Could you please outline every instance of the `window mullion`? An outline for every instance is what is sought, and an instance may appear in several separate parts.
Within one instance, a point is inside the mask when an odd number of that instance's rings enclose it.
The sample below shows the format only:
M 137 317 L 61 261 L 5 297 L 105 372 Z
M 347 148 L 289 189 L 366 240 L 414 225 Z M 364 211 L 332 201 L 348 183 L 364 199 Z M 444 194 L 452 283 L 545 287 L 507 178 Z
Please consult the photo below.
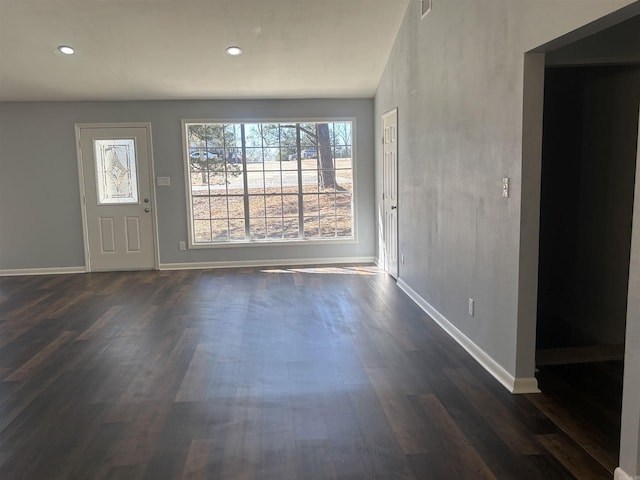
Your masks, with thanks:
M 225 175 L 226 190 L 225 188 L 226 195 L 225 199 L 226 211 L 227 237 L 227 241 L 231 243 L 231 225 L 229 203 L 230 196 L 229 189 L 229 182 L 228 180 L 229 176 L 227 160 L 226 151 L 227 153 L 226 138 L 226 126 L 224 123 L 222 126 L 222 152 L 223 164 Z
M 285 193 L 284 190 L 282 171 L 283 166 L 282 161 L 283 161 L 282 154 L 282 144 L 281 140 L 282 130 L 281 124 L 278 124 L 277 131 L 277 145 L 278 151 L 277 156 L 279 168 L 279 173 L 280 193 L 279 197 L 280 209 L 280 240 L 282 240 L 284 235 L 284 214 L 283 201 Z
M 200 161 L 204 163 L 206 174 L 206 180 L 208 204 L 208 214 L 209 236 L 212 241 L 214 236 L 212 205 L 211 173 L 210 165 L 208 159 L 208 150 L 209 148 L 207 134 L 208 125 L 205 124 L 205 137 L 204 142 L 201 142 L 201 147 L 199 151 L 200 155 Z
M 244 187 L 243 198 L 245 217 L 245 240 L 250 239 L 250 217 L 248 187 L 248 175 L 247 170 L 246 151 L 245 128 L 244 123 L 240 124 L 241 132 L 242 157 L 243 165 L 243 185 Z
M 267 174 L 265 170 L 265 163 L 266 159 L 265 150 L 264 124 L 260 124 L 261 149 L 262 167 L 263 189 L 263 195 L 262 193 L 264 209 L 263 211 L 264 229 L 264 240 L 268 239 L 268 230 L 267 207 L 266 209 L 268 195 L 267 192 Z
M 303 206 L 304 208 L 303 199 L 303 187 L 302 166 L 301 151 L 300 124 L 296 122 L 296 149 L 297 153 L 296 156 L 298 167 L 297 169 L 298 173 L 298 197 L 299 225 L 299 229 L 298 238 L 304 238 L 304 217 Z

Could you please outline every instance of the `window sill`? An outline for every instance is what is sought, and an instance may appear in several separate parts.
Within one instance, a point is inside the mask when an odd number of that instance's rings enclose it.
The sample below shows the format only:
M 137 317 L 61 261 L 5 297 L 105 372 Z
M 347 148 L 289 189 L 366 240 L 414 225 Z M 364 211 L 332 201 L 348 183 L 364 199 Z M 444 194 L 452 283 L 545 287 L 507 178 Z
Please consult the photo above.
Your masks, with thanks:
M 221 243 L 202 243 L 194 244 L 190 242 L 188 249 L 192 250 L 207 249 L 257 247 L 287 247 L 294 246 L 331 245 L 358 244 L 356 236 L 351 238 L 330 239 L 326 238 L 286 241 L 275 240 L 271 241 L 266 240 L 252 241 L 244 241 Z

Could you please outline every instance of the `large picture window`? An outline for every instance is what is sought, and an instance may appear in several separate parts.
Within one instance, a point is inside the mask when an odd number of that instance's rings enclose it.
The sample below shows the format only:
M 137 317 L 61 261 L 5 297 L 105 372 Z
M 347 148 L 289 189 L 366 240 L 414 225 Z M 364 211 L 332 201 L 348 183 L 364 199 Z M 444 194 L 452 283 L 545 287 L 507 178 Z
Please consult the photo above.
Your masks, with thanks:
M 351 121 L 264 123 L 217 123 L 185 121 L 185 162 L 191 226 L 190 236 L 192 245 L 258 242 L 283 242 L 305 240 L 349 239 L 354 237 L 353 192 L 353 146 Z

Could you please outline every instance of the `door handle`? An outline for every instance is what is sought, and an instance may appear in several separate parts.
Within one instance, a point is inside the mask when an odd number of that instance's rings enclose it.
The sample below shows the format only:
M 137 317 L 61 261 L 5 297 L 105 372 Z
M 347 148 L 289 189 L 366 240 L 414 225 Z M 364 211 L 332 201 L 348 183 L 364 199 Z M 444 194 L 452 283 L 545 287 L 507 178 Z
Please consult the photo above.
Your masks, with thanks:
M 147 213 L 151 212 L 150 211 L 150 207 L 149 209 L 148 207 L 143 210 Z
M 394 205 L 394 206 L 389 207 L 392 209 L 397 209 L 397 206 Z
M 149 203 L 149 198 L 145 198 L 143 199 L 144 203 Z

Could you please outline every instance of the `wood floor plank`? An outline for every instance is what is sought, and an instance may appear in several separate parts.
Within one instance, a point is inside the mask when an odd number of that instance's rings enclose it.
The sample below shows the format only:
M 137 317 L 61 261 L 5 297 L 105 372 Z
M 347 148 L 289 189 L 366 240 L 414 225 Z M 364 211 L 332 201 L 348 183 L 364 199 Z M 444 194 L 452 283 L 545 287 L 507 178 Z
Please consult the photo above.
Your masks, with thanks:
M 337 478 L 329 446 L 327 440 L 307 440 L 300 443 L 300 445 L 297 449 L 298 453 L 301 474 L 301 478 L 312 480 L 334 480 Z
M 611 478 L 611 473 L 587 454 L 584 449 L 577 447 L 576 443 L 569 441 L 563 434 L 538 435 L 537 437 L 541 444 L 570 472 L 577 478 L 581 480 L 607 480 Z
M 261 417 L 262 412 L 256 403 L 257 399 L 252 393 L 251 387 L 239 387 L 236 392 L 236 396 L 233 403 L 230 429 L 227 434 L 224 450 L 221 478 L 231 478 L 248 479 L 258 477 L 260 455 L 259 446 L 260 441 L 258 427 L 262 424 Z
M 94 322 L 93 322 L 91 326 L 85 330 L 78 336 L 76 340 L 81 341 L 86 340 L 97 334 L 101 330 L 105 327 L 105 325 L 118 315 L 122 308 L 122 307 L 117 305 L 112 307 L 103 315 Z
M 296 442 L 321 441 L 328 439 L 325 421 L 326 414 L 321 396 L 313 393 L 319 392 L 320 388 L 313 369 L 313 363 L 306 362 L 289 362 L 287 366 L 289 377 L 288 381 L 291 412 L 294 430 L 294 437 Z
M 447 465 L 441 468 L 455 472 L 451 478 L 474 478 L 492 480 L 496 480 L 494 474 L 450 416 L 435 395 L 430 394 L 420 396 L 421 403 L 430 425 L 438 436 L 442 446 L 442 455 L 438 461 Z
M 611 450 L 602 444 L 601 439 L 588 423 L 569 408 L 559 404 L 544 394 L 527 395 L 528 399 L 549 418 L 561 428 L 564 432 L 568 432 L 583 449 L 587 452 L 609 471 L 612 472 L 617 464 L 617 456 L 613 454 Z
M 156 402 L 141 402 L 136 404 L 128 405 L 136 412 L 123 426 L 120 434 L 112 444 L 107 454 L 110 466 L 141 466 L 146 468 L 153 455 L 156 444 L 160 438 L 166 420 L 170 412 L 171 406 L 169 402 L 160 403 Z
M 409 467 L 404 460 L 398 440 L 393 434 L 374 389 L 370 386 L 366 388 L 360 388 L 349 393 L 360 431 L 365 441 L 366 454 L 373 469 L 371 475 L 375 478 L 405 478 L 409 476 Z
M 277 478 L 290 479 L 301 478 L 301 474 L 299 461 L 296 457 L 296 444 L 292 412 L 289 397 L 271 397 L 263 403 L 261 423 L 261 441 L 260 462 L 263 474 L 267 478 Z
M 206 396 L 206 392 L 214 372 L 216 357 L 215 345 L 208 343 L 199 343 L 195 350 L 188 368 L 175 398 L 175 402 L 192 402 L 203 401 Z
M 375 468 L 368 452 L 365 439 L 361 432 L 349 398 L 345 395 L 340 407 L 334 409 L 332 415 L 327 417 L 326 422 L 331 454 L 336 475 L 338 479 L 368 478 Z
M 376 392 L 387 419 L 399 443 L 403 453 L 407 455 L 433 452 L 437 447 L 437 440 L 433 438 L 423 424 L 421 418 L 413 409 L 412 405 L 407 396 L 396 392 L 394 379 L 387 369 L 367 369 L 367 373 Z
M 194 439 L 191 442 L 186 460 L 182 472 L 180 479 L 183 480 L 207 480 L 210 478 L 209 465 L 209 459 L 215 443 L 209 439 Z
M 516 416 L 505 407 L 475 378 L 465 369 L 449 369 L 445 372 L 472 403 L 480 414 L 484 417 L 494 430 L 517 455 L 533 455 L 542 453 L 544 449 L 539 444 L 533 435 L 517 421 Z
M 33 373 L 33 371 L 39 368 L 53 356 L 60 348 L 69 343 L 72 338 L 77 334 L 73 331 L 63 331 L 45 347 L 39 351 L 37 353 L 4 379 L 5 382 L 21 381 Z
M 616 444 L 619 440 L 621 418 L 623 362 L 598 362 L 589 364 L 577 364 L 546 367 L 540 367 L 538 373 L 539 383 L 545 395 L 552 398 L 559 407 L 567 407 L 571 409 L 576 417 L 580 417 L 601 439 L 600 445 Z M 611 376 L 607 367 L 616 371 L 615 376 Z

